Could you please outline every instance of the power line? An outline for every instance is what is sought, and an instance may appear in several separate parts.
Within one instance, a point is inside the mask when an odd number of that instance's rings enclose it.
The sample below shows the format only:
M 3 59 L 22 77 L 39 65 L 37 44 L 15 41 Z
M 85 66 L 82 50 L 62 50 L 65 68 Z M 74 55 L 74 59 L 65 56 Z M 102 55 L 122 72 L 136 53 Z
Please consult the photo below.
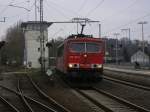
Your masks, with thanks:
M 27 2 L 27 0 L 22 1 L 24 2 L 19 2 L 12 5 L 17 5 L 22 4 Z
M 23 13 L 20 13 L 12 16 L 8 16 L 7 19 L 14 18 L 16 18 L 17 17 L 18 19 L 18 16 L 26 14 L 26 12 Z M 29 9 L 31 12 L 33 10 L 34 2 L 32 6 L 31 4 L 31 7 Z
M 86 17 L 90 15 L 92 13 L 99 7 L 103 4 L 104 0 L 101 0 L 95 7 L 86 14 Z
M 57 9 L 57 8 L 50 4 L 49 3 L 47 0 L 45 0 L 47 6 L 52 8 L 52 6 L 54 10 L 55 8 L 55 11 L 62 15 L 64 17 L 68 19 L 71 19 L 69 17 L 65 15 L 62 11 Z M 48 7 L 48 9 L 49 9 L 49 8 Z
M 51 1 L 46 0 L 48 1 L 46 2 L 49 3 L 49 2 L 57 7 L 54 8 L 58 7 L 56 8 L 60 8 L 61 12 L 63 10 L 68 12 L 74 16 L 77 15 L 75 16 L 80 16 L 77 12 L 73 10 L 67 9 L 64 7 L 58 4 Z
M 81 5 L 79 9 L 78 10 L 78 11 L 82 12 L 81 11 L 85 6 L 88 0 L 84 0 Z
M 145 15 L 135 19 L 125 24 L 119 26 L 110 30 L 103 34 L 106 34 L 112 31 L 119 29 L 123 27 L 134 23 L 137 22 L 137 21 L 149 16 L 150 16 L 150 13 L 146 14 Z
M 2 11 L 1 10 L 0 15 L 2 15 L 8 8 L 10 4 L 11 4 L 15 1 L 11 0 L 8 4 L 8 5 L 6 5 Z
M 27 8 L 21 6 L 11 5 L 13 4 L 9 5 L 10 6 L 20 8 L 27 10 L 28 12 L 31 11 Z
M 10 19 L 15 18 L 17 17 L 18 19 L 18 16 L 26 14 L 27 13 L 21 13 L 11 16 L 7 17 L 8 19 L 12 18 Z
M 33 9 L 35 5 L 35 1 L 30 7 L 29 9 L 30 11 L 33 10 Z
M 121 14 L 123 14 L 123 12 L 124 12 L 128 9 L 133 7 L 139 0 L 135 0 L 135 1 L 125 8 L 120 11 L 117 12 L 109 16 L 105 19 L 100 20 L 103 21 L 104 21 L 108 20 L 114 16 L 116 16 L 117 14 L 117 16 Z

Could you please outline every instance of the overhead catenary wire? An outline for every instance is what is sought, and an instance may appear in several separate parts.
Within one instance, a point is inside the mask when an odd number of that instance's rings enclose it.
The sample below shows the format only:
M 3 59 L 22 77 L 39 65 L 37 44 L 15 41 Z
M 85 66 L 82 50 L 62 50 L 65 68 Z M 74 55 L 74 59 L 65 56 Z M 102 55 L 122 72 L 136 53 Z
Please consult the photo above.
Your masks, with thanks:
M 26 3 L 27 1 L 28 0 L 24 0 L 24 1 L 13 4 L 13 5 L 17 5 Z
M 81 5 L 78 10 L 79 11 L 81 12 L 82 8 L 83 10 L 88 0 L 83 0 L 82 4 Z
M 135 0 L 135 1 L 130 4 L 130 5 L 118 12 L 109 16 L 108 18 L 100 20 L 103 22 L 111 18 L 112 17 L 117 15 L 118 17 L 119 14 L 123 14 L 123 12 L 124 12 L 128 9 L 133 7 L 134 5 L 138 3 L 139 0 Z M 105 1 L 103 1 L 99 2 L 99 4 L 94 8 L 98 8 L 98 6 L 99 6 Z M 92 9 L 91 12 L 92 14 Z M 88 13 L 87 15 L 89 15 Z M 93 10 L 94 12 L 94 9 Z
M 121 25 L 108 31 L 103 34 L 105 34 L 109 33 L 115 30 L 119 30 L 117 29 L 121 30 L 119 29 L 123 27 L 134 23 L 137 22 L 137 21 L 149 16 L 150 16 L 150 13 L 148 13 L 143 16 L 141 16 L 135 19 L 130 21 L 127 23 Z
M 51 1 L 49 1 L 47 0 L 48 3 L 54 5 L 55 9 L 56 7 L 60 9 L 58 10 L 61 10 L 62 12 L 62 10 L 69 13 L 70 17 L 71 15 L 75 17 L 76 16 L 80 16 L 79 13 L 71 9 L 66 9 L 68 8 L 64 7 L 63 6 Z
M 24 2 L 13 3 L 16 1 L 12 0 L 6 5 L 3 6 L 5 6 L 3 10 L 1 11 L 0 12 L 1 15 L 8 9 L 11 4 L 12 6 L 12 2 L 14 6 L 15 5 L 21 4 L 26 2 L 28 1 L 24 0 Z
M 45 0 L 46 5 L 44 5 L 49 7 L 47 7 L 48 11 L 50 6 L 54 11 L 55 11 L 60 14 L 65 18 L 68 20 L 69 19 L 70 21 L 71 17 L 70 16 L 66 16 L 66 14 L 61 11 L 63 10 L 60 10 L 57 8 L 53 6 L 54 5 L 56 4 L 51 5 L 53 4 L 51 4 L 47 1 L 49 0 Z M 65 26 L 67 29 L 66 31 L 69 33 L 73 31 L 72 30 L 75 28 L 72 26 L 68 28 Z M 58 4 L 57 7 L 59 6 Z M 64 26 L 64 25 L 63 24 L 63 26 Z
M 135 1 L 130 4 L 130 5 L 123 9 L 111 15 L 110 15 L 107 17 L 101 20 L 102 22 L 106 21 L 115 16 L 116 18 L 118 15 L 123 14 L 123 12 L 125 12 L 129 9 L 133 7 L 135 4 L 136 6 L 136 2 L 137 4 L 139 0 L 135 0 Z M 116 16 L 116 15 L 117 15 L 117 16 Z
M 11 0 L 8 4 L 8 6 L 7 4 L 1 12 L 0 10 L 0 15 L 1 15 L 9 8 L 9 4 L 11 4 L 15 1 Z
M 17 18 L 22 15 L 25 15 L 26 13 L 27 12 L 21 13 L 23 12 L 16 14 L 12 16 L 7 16 L 7 19 L 12 20 L 10 19 Z M 30 10 L 30 12 L 33 10 L 34 4 L 35 3 L 33 3 L 28 10 Z
M 20 14 L 16 14 L 12 16 L 6 16 L 7 20 L 8 18 L 10 23 L 10 20 L 17 17 L 17 18 L 21 16 L 19 15 L 24 15 L 26 13 L 18 13 Z M 23 3 L 28 2 L 25 0 L 24 2 L 14 3 L 14 0 L 13 0 L 7 5 L 5 6 L 8 7 L 9 7 L 9 6 Z M 32 7 L 26 10 L 30 11 L 32 10 Z M 18 5 L 18 7 L 19 7 L 19 6 Z M 21 6 L 21 8 L 22 8 L 22 7 Z M 8 9 L 9 8 L 7 8 L 7 9 Z M 5 9 L 5 11 L 6 11 L 6 10 Z
M 65 16 L 67 15 L 63 13 L 63 12 L 52 5 L 46 0 L 45 1 L 45 5 L 48 5 L 46 6 L 50 7 L 55 11 L 60 14 L 64 17 L 68 19 L 71 19 L 67 16 Z M 48 9 L 49 9 L 50 8 L 48 8 Z
M 86 17 L 90 15 L 98 8 L 102 5 L 105 0 L 101 0 L 97 5 L 86 14 Z
M 45 8 L 50 11 L 53 11 L 49 9 L 51 8 L 59 14 L 68 20 L 69 19 L 71 19 L 63 13 L 63 12 L 58 9 L 55 9 L 57 8 L 52 5 L 53 4 L 47 3 L 49 2 L 45 0 Z M 63 26 L 64 26 L 66 31 L 72 30 L 71 29 L 70 27 L 69 29 L 66 27 L 67 26 L 63 24 Z M 63 27 L 62 29 L 64 29 Z M 67 28 L 68 30 L 66 30 Z M 52 16 L 52 15 L 51 14 L 51 16 Z

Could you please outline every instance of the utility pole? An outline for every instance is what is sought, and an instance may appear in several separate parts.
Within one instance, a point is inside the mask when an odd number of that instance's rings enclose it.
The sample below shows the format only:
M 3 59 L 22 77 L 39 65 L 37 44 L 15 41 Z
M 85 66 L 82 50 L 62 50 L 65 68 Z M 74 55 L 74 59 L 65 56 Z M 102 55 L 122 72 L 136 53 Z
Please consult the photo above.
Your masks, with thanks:
M 115 51 L 116 54 L 116 64 L 118 64 L 118 35 L 121 35 L 118 33 L 114 33 L 114 35 L 116 38 L 116 50 L 115 48 L 116 52 Z
M 108 53 L 107 48 L 107 40 L 109 36 L 103 36 L 105 44 L 105 63 L 107 63 L 107 57 Z
M 37 0 L 35 0 L 35 21 L 37 21 Z
M 144 24 L 147 24 L 149 22 L 143 21 L 142 21 L 137 24 L 141 24 L 142 26 L 142 49 L 143 53 L 145 53 L 144 49 L 145 45 L 144 40 L 144 27 L 143 29 Z
M 101 24 L 99 24 L 99 38 L 101 38 Z
M 28 6 L 28 10 L 30 7 L 30 0 L 27 0 Z M 29 11 L 27 11 L 27 19 L 29 22 Z
M 131 39 L 131 31 L 129 27 L 128 31 L 129 29 L 129 43 Z
M 5 22 L 6 21 L 6 17 L 3 17 L 3 21 L 2 19 L 0 22 Z
M 43 0 L 40 0 L 40 43 L 41 57 L 40 55 L 41 61 L 41 72 L 44 73 L 45 71 L 45 49 L 44 45 L 45 41 L 44 37 L 44 33 L 43 20 Z

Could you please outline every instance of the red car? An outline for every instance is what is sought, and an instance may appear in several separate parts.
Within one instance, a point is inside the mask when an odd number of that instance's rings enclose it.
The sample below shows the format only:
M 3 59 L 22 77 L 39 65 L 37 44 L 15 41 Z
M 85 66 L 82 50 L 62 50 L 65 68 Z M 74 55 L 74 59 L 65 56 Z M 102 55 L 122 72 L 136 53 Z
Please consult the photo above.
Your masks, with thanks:
M 83 34 L 81 35 L 72 35 L 66 39 L 65 40 L 59 47 L 58 45 L 57 60 L 57 64 L 56 66 L 57 70 L 58 70 L 64 73 L 67 77 L 74 78 L 87 78 L 102 78 L 103 72 L 104 54 L 104 42 L 99 38 L 94 38 L 91 36 L 83 35 Z

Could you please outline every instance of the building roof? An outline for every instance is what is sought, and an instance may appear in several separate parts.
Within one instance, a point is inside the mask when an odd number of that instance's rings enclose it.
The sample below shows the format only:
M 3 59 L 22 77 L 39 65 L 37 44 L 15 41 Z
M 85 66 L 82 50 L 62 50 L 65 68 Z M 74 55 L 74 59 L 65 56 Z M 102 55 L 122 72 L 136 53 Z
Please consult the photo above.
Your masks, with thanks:
M 136 57 L 139 56 L 143 55 L 143 56 L 148 58 L 149 56 L 141 51 L 140 49 L 139 51 L 138 51 L 131 56 L 131 57 L 135 57 L 136 55 Z
M 26 22 L 22 22 L 21 27 L 25 27 L 30 24 L 31 25 L 32 24 L 36 24 L 40 25 L 40 21 L 30 21 Z M 43 21 L 42 24 L 44 25 L 48 25 L 49 26 L 53 24 L 52 22 Z

